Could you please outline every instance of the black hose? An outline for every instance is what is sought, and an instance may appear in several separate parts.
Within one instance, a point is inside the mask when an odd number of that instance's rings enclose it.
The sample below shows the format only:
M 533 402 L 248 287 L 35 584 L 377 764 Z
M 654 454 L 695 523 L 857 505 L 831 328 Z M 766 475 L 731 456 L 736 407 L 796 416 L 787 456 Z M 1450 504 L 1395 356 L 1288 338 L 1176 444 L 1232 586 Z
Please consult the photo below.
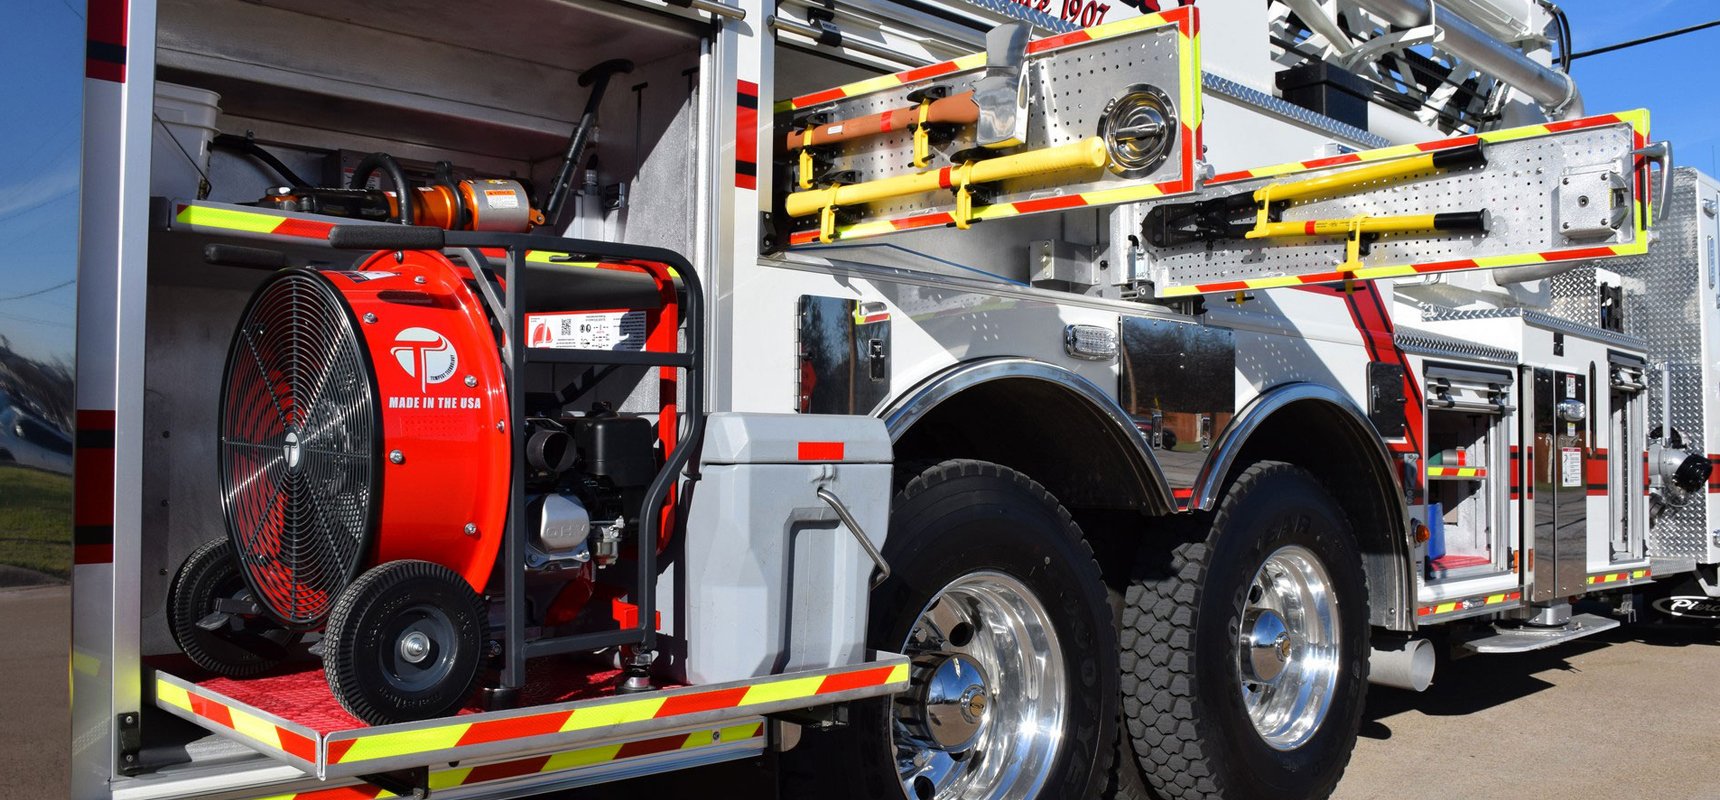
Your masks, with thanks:
M 218 134 L 211 142 L 211 146 L 243 153 L 252 156 L 265 164 L 290 186 L 294 188 L 303 188 L 312 186 L 271 153 L 265 150 L 250 138 L 231 134 Z
M 370 176 L 380 168 L 386 177 L 392 182 L 397 198 L 397 214 L 396 221 L 402 224 L 411 225 L 415 219 L 412 204 L 412 191 L 398 162 L 387 153 L 377 152 L 365 157 L 354 170 L 348 188 L 359 190 L 367 188 Z

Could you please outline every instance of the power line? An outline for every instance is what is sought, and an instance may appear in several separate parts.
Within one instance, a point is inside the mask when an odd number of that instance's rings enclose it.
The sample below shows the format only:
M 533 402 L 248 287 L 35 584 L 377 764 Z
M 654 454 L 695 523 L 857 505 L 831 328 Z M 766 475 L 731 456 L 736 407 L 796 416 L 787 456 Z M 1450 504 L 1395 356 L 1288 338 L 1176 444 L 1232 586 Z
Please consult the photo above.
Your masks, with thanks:
M 1571 60 L 1593 55 L 1597 55 L 1678 36 L 1702 30 L 1720 25 L 1720 19 L 1715 20 L 1619 43 L 1589 50 L 1574 53 L 1570 56 Z
M 62 288 L 73 285 L 76 279 L 69 279 L 64 282 L 40 289 L 20 294 L 0 297 L 0 302 L 18 300 L 40 295 Z

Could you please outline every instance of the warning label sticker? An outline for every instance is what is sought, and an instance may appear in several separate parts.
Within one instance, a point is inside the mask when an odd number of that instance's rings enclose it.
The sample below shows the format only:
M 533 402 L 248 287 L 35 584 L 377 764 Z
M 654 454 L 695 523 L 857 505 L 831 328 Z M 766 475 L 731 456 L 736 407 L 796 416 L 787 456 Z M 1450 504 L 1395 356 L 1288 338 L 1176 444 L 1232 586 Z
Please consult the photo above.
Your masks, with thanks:
M 541 348 L 640 351 L 645 348 L 646 324 L 645 311 L 602 311 L 527 315 L 528 346 Z
M 1561 487 L 1583 487 L 1583 463 L 1582 450 L 1578 448 L 1561 448 Z

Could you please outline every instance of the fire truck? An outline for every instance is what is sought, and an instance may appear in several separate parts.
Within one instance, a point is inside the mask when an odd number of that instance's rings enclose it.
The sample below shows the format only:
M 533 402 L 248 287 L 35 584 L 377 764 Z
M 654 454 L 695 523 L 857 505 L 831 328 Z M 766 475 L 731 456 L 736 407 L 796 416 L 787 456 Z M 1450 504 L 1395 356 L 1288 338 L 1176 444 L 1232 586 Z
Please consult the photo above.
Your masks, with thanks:
M 787 798 L 1326 797 L 1344 774 L 1370 683 L 1419 692 L 1432 681 L 1439 655 L 1535 651 L 1610 629 L 1635 612 L 1719 618 L 1720 509 L 1711 505 L 1709 367 L 1716 340 L 1715 180 L 1675 165 L 1642 109 L 1587 109 L 1569 69 L 1570 25 L 1547 0 L 582 0 L 351 3 L 326 0 L 89 0 L 82 76 L 72 261 L 29 277 L 75 287 L 75 361 L 4 341 L 5 480 L 58 505 L 72 538 L 62 587 L 0 595 L 8 618 L 70 616 L 71 723 L 68 795 L 79 798 L 513 797 L 770 754 Z M 7 711 L 8 735 L 64 712 L 51 691 Z

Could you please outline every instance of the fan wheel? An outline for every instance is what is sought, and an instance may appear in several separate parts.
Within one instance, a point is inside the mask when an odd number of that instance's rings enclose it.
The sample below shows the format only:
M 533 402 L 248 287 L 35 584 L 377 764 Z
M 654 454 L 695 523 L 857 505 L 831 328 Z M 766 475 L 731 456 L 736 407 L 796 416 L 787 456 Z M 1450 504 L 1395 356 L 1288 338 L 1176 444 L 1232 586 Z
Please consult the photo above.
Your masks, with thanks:
M 183 652 L 198 666 L 221 675 L 237 678 L 251 677 L 269 671 L 287 656 L 289 647 L 299 641 L 299 634 L 280 627 L 261 617 L 217 611 L 217 601 L 231 600 L 241 604 L 251 601 L 252 595 L 241 576 L 228 540 L 216 539 L 201 545 L 183 562 L 170 587 L 168 617 L 171 634 Z
M 385 563 L 362 574 L 340 596 L 330 614 L 324 640 L 325 673 L 334 695 L 348 712 L 371 725 L 436 718 L 455 712 L 476 686 L 487 627 L 487 609 L 483 600 L 460 576 L 446 567 L 425 561 L 403 560 Z

